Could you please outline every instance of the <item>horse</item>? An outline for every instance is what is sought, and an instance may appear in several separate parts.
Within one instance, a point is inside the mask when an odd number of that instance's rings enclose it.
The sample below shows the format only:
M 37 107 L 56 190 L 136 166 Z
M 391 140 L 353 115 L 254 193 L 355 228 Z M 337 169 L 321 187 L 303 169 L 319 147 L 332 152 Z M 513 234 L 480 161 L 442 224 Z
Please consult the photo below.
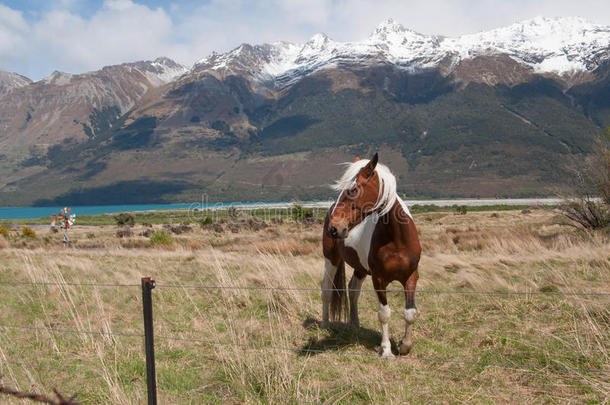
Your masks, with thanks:
M 387 285 L 393 281 L 398 281 L 403 285 L 406 302 L 404 312 L 405 332 L 398 349 L 400 355 L 408 354 L 412 346 L 411 331 L 417 316 L 414 295 L 418 278 L 418 266 L 422 250 L 419 242 L 417 230 L 409 210 L 396 191 L 396 179 L 387 166 L 379 164 L 377 152 L 372 159 L 357 159 L 352 163 L 346 163 L 347 167 L 341 178 L 332 187 L 340 194 L 327 213 L 324 224 L 322 242 L 325 264 L 322 285 L 322 327 L 329 327 L 329 321 L 340 321 L 348 316 L 346 289 L 349 296 L 349 322 L 352 327 L 359 328 L 358 300 L 365 277 L 370 274 L 379 301 L 378 318 L 382 333 L 380 354 L 382 358 L 394 358 L 391 348 L 388 326 L 391 314 L 386 295 Z M 347 289 L 345 285 L 345 262 L 355 270 Z

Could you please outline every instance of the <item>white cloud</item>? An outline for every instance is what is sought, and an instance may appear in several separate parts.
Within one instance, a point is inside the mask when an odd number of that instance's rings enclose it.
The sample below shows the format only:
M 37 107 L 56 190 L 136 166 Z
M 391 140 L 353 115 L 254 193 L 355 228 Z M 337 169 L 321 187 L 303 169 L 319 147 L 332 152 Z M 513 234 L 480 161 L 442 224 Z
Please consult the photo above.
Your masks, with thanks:
M 447 35 L 451 36 L 494 28 L 539 15 L 550 16 L 582 16 L 598 23 L 610 24 L 610 6 L 606 0 L 537 0 L 411 0 L 261 0 L 256 2 L 245 0 L 211 0 L 203 5 L 191 6 L 178 2 L 169 2 L 166 8 L 151 8 L 141 0 L 107 0 L 87 18 L 71 12 L 73 0 L 63 0 L 53 9 L 37 14 L 36 20 L 26 20 L 22 13 L 0 4 L 0 69 L 16 71 L 37 80 L 57 69 L 75 73 L 99 68 L 106 65 L 165 56 L 171 57 L 182 63 L 190 64 L 214 51 L 227 51 L 243 42 L 256 43 L 284 40 L 303 42 L 317 32 L 324 32 L 338 41 L 362 40 L 385 18 L 391 17 L 406 26 L 422 33 Z
M 29 28 L 21 13 L 0 4 L 0 60 L 7 64 L 18 62 L 22 57 L 24 48 L 27 46 L 26 39 L 28 34 Z

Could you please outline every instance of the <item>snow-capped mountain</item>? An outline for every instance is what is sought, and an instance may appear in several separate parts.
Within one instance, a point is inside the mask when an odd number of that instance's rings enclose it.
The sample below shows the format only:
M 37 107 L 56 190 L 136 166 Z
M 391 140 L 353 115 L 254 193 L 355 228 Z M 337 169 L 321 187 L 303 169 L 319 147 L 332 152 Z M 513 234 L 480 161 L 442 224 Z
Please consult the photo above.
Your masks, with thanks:
M 410 190 L 427 196 L 505 196 L 549 194 L 540 185 L 559 186 L 570 176 L 561 174 L 567 158 L 581 159 L 591 151 L 592 141 L 610 125 L 610 28 L 575 18 L 537 18 L 494 30 L 452 38 L 418 33 L 390 20 L 383 21 L 365 40 L 339 43 L 320 32 L 304 43 L 243 44 L 227 53 L 214 53 L 187 68 L 167 58 L 108 66 L 96 71 L 78 74 L 56 72 L 34 83 L 20 75 L 0 72 L 0 205 L 150 202 L 165 194 L 174 201 L 205 192 L 224 200 L 301 198 L 312 199 L 324 197 L 329 174 L 336 171 L 335 163 L 378 148 L 392 163 L 401 179 L 428 179 Z
M 25 77 L 18 74 L 0 71 L 0 98 L 12 90 L 18 88 L 25 86 L 31 83 L 31 80 Z
M 244 44 L 225 54 L 213 54 L 195 64 L 192 71 L 213 70 L 225 74 L 248 72 L 249 75 L 263 81 L 276 80 L 278 87 L 288 86 L 308 74 L 317 70 L 344 64 L 363 65 L 390 63 L 403 68 L 415 70 L 435 67 L 448 58 L 454 66 L 465 60 L 480 56 L 507 55 L 514 60 L 527 66 L 537 73 L 551 73 L 560 74 L 594 70 L 602 60 L 610 58 L 610 27 L 590 23 L 581 18 L 547 18 L 539 17 L 492 30 L 453 38 L 421 34 L 406 28 L 391 19 L 382 22 L 368 38 L 360 42 L 336 42 L 320 32 L 303 44 L 280 42 L 255 46 Z

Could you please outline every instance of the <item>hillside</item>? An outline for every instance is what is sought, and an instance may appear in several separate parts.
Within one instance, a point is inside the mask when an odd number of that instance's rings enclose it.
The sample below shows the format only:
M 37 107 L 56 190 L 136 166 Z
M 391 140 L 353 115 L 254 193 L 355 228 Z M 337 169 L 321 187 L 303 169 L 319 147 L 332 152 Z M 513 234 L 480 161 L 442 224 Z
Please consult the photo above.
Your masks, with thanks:
M 413 197 L 542 196 L 571 187 L 567 167 L 590 153 L 593 140 L 610 124 L 610 27 L 591 24 L 579 18 L 538 18 L 491 31 L 454 38 L 422 35 L 388 19 L 363 41 L 340 43 L 318 33 L 303 45 L 284 42 L 259 45 L 243 44 L 232 51 L 203 58 L 188 70 L 167 58 L 109 67 L 82 75 L 54 74 L 38 83 L 20 82 L 0 93 L 0 205 L 71 203 L 82 204 L 191 201 L 246 200 L 278 200 L 327 198 L 332 194 L 326 186 L 338 175 L 337 163 L 375 152 L 398 174 L 399 191 Z

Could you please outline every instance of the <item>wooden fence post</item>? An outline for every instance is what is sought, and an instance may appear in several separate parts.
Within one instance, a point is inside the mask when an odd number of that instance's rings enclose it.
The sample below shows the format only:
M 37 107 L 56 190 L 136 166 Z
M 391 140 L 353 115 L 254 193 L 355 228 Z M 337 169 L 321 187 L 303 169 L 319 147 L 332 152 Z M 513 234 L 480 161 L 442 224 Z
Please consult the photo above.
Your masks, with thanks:
M 157 393 L 154 348 L 154 332 L 153 325 L 152 302 L 152 290 L 155 286 L 155 281 L 148 277 L 144 277 L 141 279 L 142 291 L 143 314 L 144 320 L 145 342 L 146 365 L 147 373 L 147 387 L 148 405 L 157 405 Z

